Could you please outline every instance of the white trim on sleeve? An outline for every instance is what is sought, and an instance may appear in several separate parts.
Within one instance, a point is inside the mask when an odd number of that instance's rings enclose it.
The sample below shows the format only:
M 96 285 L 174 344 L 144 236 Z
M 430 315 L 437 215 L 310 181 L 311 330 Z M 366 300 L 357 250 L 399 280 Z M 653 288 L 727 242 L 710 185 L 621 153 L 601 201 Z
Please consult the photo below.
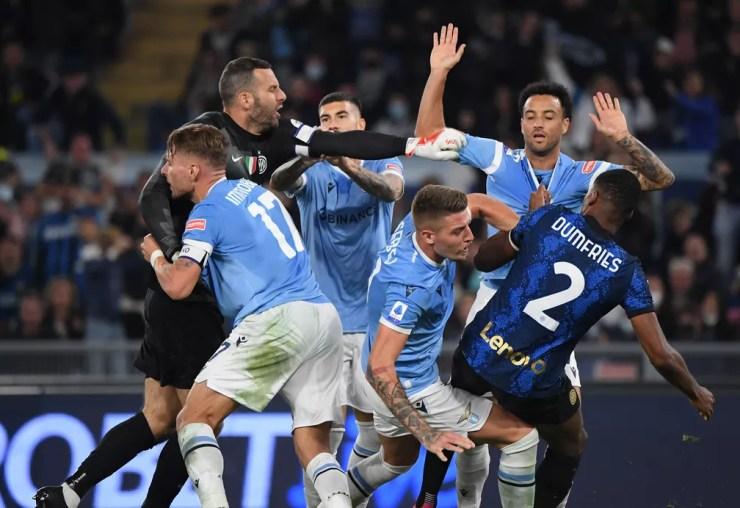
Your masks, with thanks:
M 513 230 L 510 230 L 508 234 L 508 239 L 510 244 L 514 250 L 518 252 L 519 251 L 519 247 L 515 244 L 511 236 L 511 234 Z
M 388 321 L 388 320 L 381 316 L 379 320 L 379 323 L 397 332 L 401 333 L 405 335 L 409 335 L 412 331 L 412 329 L 405 329 L 398 326 Z
M 588 191 L 590 191 L 593 186 L 596 179 L 600 175 L 608 169 L 611 163 L 604 161 L 602 161 L 594 172 L 589 181 Z
M 494 143 L 494 154 L 493 159 L 491 163 L 488 167 L 482 169 L 485 173 L 489 175 L 495 172 L 500 166 L 502 162 L 504 153 L 504 146 L 501 142 L 496 140 L 492 140 Z

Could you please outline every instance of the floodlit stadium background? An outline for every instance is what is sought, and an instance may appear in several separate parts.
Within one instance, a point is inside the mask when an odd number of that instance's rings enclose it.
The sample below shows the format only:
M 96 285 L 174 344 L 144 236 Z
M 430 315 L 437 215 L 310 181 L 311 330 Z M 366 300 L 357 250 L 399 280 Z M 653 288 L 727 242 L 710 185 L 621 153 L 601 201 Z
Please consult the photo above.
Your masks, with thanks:
M 136 249 L 143 231 L 136 204 L 138 189 L 159 160 L 168 131 L 203 111 L 220 108 L 216 84 L 224 63 L 235 56 L 254 55 L 271 60 L 288 98 L 283 114 L 315 125 L 318 99 L 337 88 L 357 93 L 364 102 L 369 129 L 412 136 L 418 102 L 427 75 L 432 33 L 449 20 L 459 24 L 466 55 L 448 79 L 445 101 L 447 125 L 521 147 L 515 96 L 527 82 L 549 77 L 570 86 L 575 104 L 573 124 L 562 150 L 575 158 L 626 161 L 618 149 L 594 132 L 588 116 L 593 90 L 619 95 L 634 134 L 657 153 L 678 176 L 670 190 L 644 195 L 641 210 L 621 235 L 622 243 L 644 262 L 663 327 L 700 381 L 717 390 L 716 419 L 703 424 L 683 397 L 664 385 L 642 355 L 619 308 L 595 327 L 577 349 L 584 386 L 584 412 L 590 438 L 569 507 L 733 507 L 740 441 L 733 432 L 740 415 L 740 271 L 738 248 L 740 220 L 740 0 L 537 0 L 523 1 L 244 0 L 223 4 L 204 0 L 0 1 L 0 478 L 0 507 L 28 506 L 37 486 L 61 481 L 87 455 L 107 429 L 139 408 L 142 379 L 130 366 L 143 331 L 140 314 L 149 270 Z M 226 421 L 226 485 L 233 506 L 302 507 L 300 472 L 290 444 L 287 408 L 278 400 L 261 416 L 242 411 Z M 139 506 L 153 471 L 156 450 L 143 454 L 94 490 L 82 506 L 109 508 Z M 405 162 L 407 191 L 396 207 L 396 222 L 407 212 L 416 189 L 435 180 L 469 191 L 483 191 L 484 174 L 454 163 Z M 456 310 L 446 331 L 445 367 L 479 282 L 471 265 L 459 270 Z M 376 506 L 411 506 L 419 484 L 419 468 L 377 491 Z M 187 508 L 198 504 L 189 486 L 174 505 Z M 440 506 L 455 504 L 451 472 Z M 60 90 L 82 86 L 78 102 L 65 100 Z M 485 506 L 498 506 L 495 482 L 489 482 Z M 60 197 L 73 198 L 75 209 L 59 211 Z

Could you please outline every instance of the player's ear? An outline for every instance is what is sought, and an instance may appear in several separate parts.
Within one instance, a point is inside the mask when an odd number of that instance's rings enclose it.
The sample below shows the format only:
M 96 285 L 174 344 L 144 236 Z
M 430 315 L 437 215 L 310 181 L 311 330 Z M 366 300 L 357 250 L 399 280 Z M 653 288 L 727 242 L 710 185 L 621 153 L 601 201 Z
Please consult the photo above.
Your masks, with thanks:
M 254 103 L 254 96 L 250 92 L 246 90 L 242 90 L 238 95 L 240 105 L 245 108 L 249 108 L 253 107 Z
M 565 135 L 569 130 L 570 124 L 570 118 L 566 117 L 562 120 L 561 127 L 561 135 Z
M 361 130 L 365 130 L 366 128 L 366 121 L 365 119 L 361 117 L 358 122 L 358 129 Z
M 420 229 L 419 231 L 418 229 L 420 240 L 424 243 L 431 245 L 434 243 L 434 237 L 435 235 L 433 231 L 429 229 Z

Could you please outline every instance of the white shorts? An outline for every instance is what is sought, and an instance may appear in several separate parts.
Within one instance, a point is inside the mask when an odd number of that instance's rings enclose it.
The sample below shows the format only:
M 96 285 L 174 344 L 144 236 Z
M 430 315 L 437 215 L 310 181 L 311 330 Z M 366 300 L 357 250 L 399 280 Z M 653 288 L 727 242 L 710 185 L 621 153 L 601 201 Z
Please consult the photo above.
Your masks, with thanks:
M 495 294 L 496 290 L 487 285 L 481 281 L 480 287 L 476 294 L 476 297 L 470 310 L 466 320 L 466 326 L 472 322 L 476 315 L 488 302 Z M 576 358 L 574 352 L 572 352 L 569 361 L 565 367 L 565 373 L 574 387 L 581 387 L 580 377 Z
M 413 395 L 409 399 L 412 405 L 424 416 L 425 420 L 433 429 L 463 433 L 473 432 L 479 430 L 488 418 L 493 404 L 491 400 L 473 395 L 466 391 L 438 382 Z M 388 437 L 399 437 L 411 434 L 391 412 L 364 376 L 360 376 L 357 371 L 363 372 L 358 364 L 355 368 L 355 380 L 359 389 L 363 391 L 366 398 L 372 405 L 374 418 L 374 427 L 379 434 Z
M 343 334 L 344 354 L 342 370 L 344 391 L 342 399 L 342 404 L 365 413 L 372 413 L 372 405 L 365 395 L 365 391 L 357 387 L 358 383 L 356 379 L 357 373 L 354 368 L 355 365 L 360 366 L 362 349 L 366 334 L 364 333 Z M 359 373 L 364 380 L 364 375 L 360 367 Z
M 238 324 L 197 376 L 195 383 L 206 381 L 208 387 L 255 411 L 262 411 L 279 391 L 290 405 L 293 420 L 293 429 L 332 421 L 341 422 L 342 364 L 341 324 L 334 306 L 329 303 L 318 304 L 298 301 L 277 306 L 264 312 L 248 316 Z

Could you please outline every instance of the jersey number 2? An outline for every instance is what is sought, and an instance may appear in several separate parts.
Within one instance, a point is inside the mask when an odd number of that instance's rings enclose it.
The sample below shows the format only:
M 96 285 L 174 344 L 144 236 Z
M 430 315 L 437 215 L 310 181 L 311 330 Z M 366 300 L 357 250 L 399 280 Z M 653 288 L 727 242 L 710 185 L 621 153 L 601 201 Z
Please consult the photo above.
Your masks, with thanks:
M 531 317 L 538 323 L 552 332 L 556 330 L 560 323 L 546 314 L 545 311 L 572 301 L 581 295 L 585 288 L 585 279 L 583 274 L 579 268 L 572 264 L 567 262 L 556 262 L 554 265 L 554 272 L 559 275 L 563 274 L 568 276 L 570 280 L 570 286 L 564 290 L 539 298 L 529 301 L 522 311 Z
M 282 252 L 290 259 L 296 256 L 297 252 L 304 252 L 304 247 L 299 233 L 295 227 L 291 218 L 287 211 L 282 205 L 277 197 L 270 192 L 266 192 L 257 197 L 261 204 L 253 203 L 249 203 L 248 210 L 252 216 L 260 218 L 266 227 L 275 238 Z M 267 212 L 267 210 L 274 208 L 276 203 L 284 218 L 291 235 L 293 243 L 295 247 L 291 246 L 283 233 Z

